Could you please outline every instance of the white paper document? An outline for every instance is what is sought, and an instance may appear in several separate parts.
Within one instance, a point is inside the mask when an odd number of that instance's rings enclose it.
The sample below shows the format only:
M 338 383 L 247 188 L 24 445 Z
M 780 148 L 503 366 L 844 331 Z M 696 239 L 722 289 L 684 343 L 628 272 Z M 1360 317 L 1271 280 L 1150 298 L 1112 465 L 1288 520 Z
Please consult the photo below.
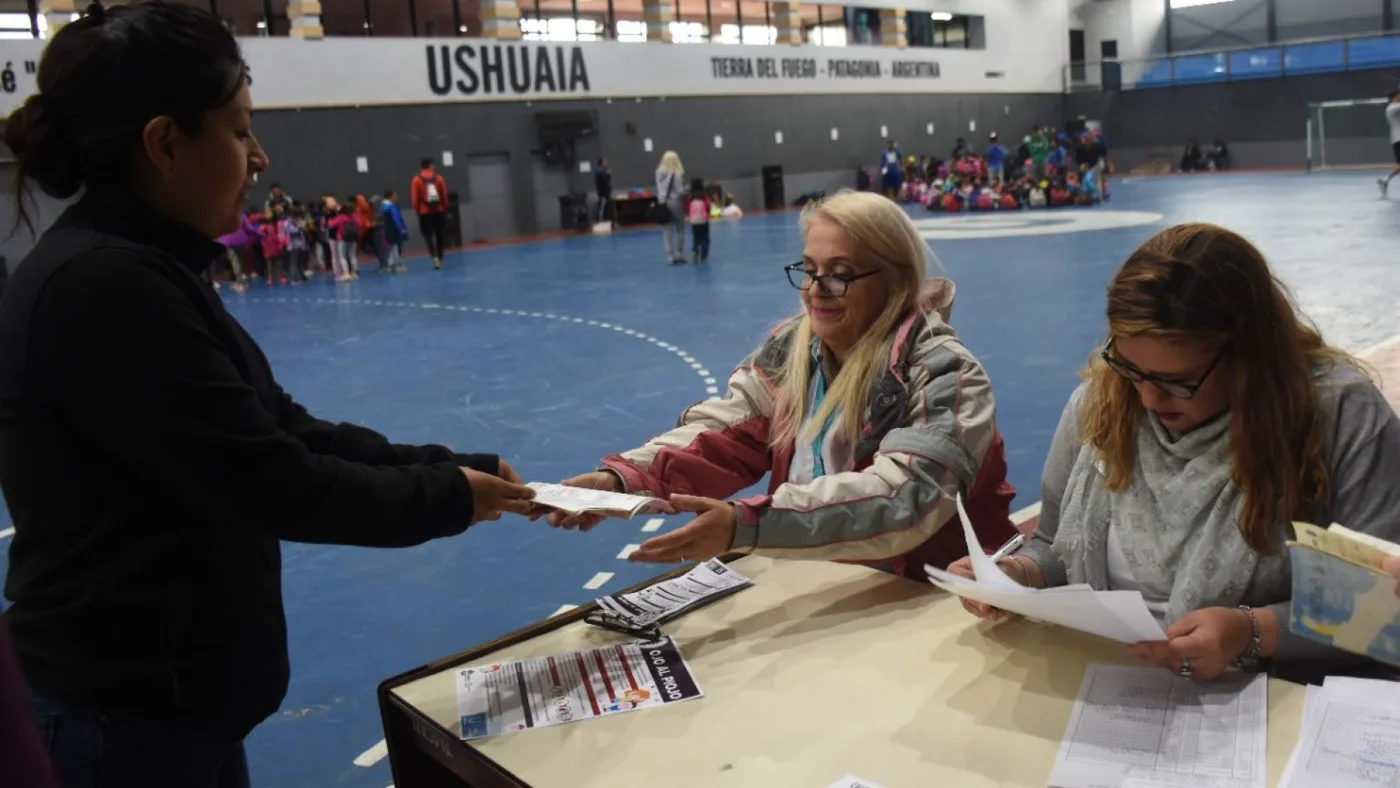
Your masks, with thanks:
M 885 788 L 881 785 L 849 774 L 839 780 L 831 784 L 828 788 Z
M 1329 677 L 1322 687 L 1309 686 L 1299 739 L 1279 784 L 1279 788 L 1400 788 L 1400 684 L 1389 681 Z
M 702 698 L 703 692 L 673 640 L 668 637 L 652 642 L 635 642 L 570 653 L 457 669 L 456 682 L 460 737 L 465 740 L 483 738 Z
M 641 627 L 670 620 L 686 610 L 752 586 L 752 581 L 717 559 L 711 559 L 698 565 L 684 575 L 661 582 L 632 593 L 603 597 L 597 600 L 600 607 L 624 619 L 631 625 Z
M 1049 781 L 1050 788 L 1266 788 L 1267 677 L 1231 673 L 1209 683 L 1193 682 L 1157 668 L 1091 665 L 1086 673 Z
M 1040 590 L 1020 585 L 1004 573 L 982 550 L 959 496 L 957 507 L 976 580 L 969 580 L 928 565 L 925 569 L 930 581 L 939 588 L 961 597 L 975 600 L 1032 619 L 1067 627 L 1128 644 L 1166 640 L 1162 626 L 1151 613 L 1138 591 L 1094 591 L 1087 584 Z
M 639 513 L 664 511 L 667 504 L 659 499 L 600 490 L 537 482 L 527 485 L 536 491 L 535 503 L 544 506 L 573 514 L 586 513 L 596 513 L 629 518 Z

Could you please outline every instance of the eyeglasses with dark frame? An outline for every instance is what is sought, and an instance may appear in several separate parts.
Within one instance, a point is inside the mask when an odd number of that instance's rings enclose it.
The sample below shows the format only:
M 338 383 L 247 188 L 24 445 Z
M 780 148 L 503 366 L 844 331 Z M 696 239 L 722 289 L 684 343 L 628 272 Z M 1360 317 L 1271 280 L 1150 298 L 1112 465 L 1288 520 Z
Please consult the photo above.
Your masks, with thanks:
M 785 267 L 784 270 L 790 283 L 794 288 L 805 291 L 811 289 L 815 284 L 822 293 L 834 297 L 840 297 L 845 295 L 851 283 L 881 273 L 883 269 L 876 269 L 855 275 L 841 274 L 822 275 L 810 273 L 806 270 L 807 262 L 799 261 Z
M 1202 374 L 1197 382 L 1191 383 L 1167 380 L 1148 374 L 1120 359 L 1114 358 L 1112 353 L 1114 344 L 1112 340 L 1104 347 L 1101 355 L 1106 364 L 1118 375 L 1134 383 L 1151 383 L 1163 393 L 1175 399 L 1190 400 L 1194 398 L 1226 354 L 1228 348 L 1222 348 Z

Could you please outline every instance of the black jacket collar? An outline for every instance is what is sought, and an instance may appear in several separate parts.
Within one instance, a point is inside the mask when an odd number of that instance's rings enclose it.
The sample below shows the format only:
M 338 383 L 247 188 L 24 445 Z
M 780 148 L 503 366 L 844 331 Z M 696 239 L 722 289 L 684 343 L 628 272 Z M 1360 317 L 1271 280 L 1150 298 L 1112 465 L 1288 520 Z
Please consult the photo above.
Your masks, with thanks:
M 84 227 L 158 249 L 173 256 L 195 275 L 201 274 L 223 251 L 223 247 L 196 230 L 158 215 L 130 192 L 111 190 L 90 192 L 68 209 L 58 221 L 58 226 Z

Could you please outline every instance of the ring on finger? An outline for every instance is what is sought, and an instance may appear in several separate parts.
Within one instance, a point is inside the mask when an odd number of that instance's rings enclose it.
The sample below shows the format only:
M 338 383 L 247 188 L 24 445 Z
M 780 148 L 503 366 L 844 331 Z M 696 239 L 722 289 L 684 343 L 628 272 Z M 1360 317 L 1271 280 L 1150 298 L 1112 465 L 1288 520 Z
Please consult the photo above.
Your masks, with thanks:
M 1194 672 L 1190 664 L 1190 660 L 1183 658 L 1180 668 L 1176 671 L 1178 675 L 1184 678 L 1190 678 L 1193 676 Z

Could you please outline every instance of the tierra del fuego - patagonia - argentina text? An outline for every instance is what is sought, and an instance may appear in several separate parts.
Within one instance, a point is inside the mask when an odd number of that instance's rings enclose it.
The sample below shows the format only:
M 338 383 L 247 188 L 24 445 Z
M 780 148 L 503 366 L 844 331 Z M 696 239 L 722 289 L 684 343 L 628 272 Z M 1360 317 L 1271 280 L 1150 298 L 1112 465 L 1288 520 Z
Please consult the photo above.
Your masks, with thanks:
M 711 57 L 712 77 L 724 79 L 816 79 L 820 73 L 836 79 L 880 79 L 887 75 L 892 78 L 936 78 L 940 76 L 939 64 L 934 61 L 920 61 L 902 60 L 892 62 L 887 73 L 881 60 L 875 59 L 830 59 L 825 61 L 825 68 L 819 72 L 816 58 L 803 58 Z
M 455 91 L 462 95 L 520 95 L 588 93 L 591 88 L 582 50 L 576 46 L 538 45 L 463 45 L 453 47 L 446 45 L 430 45 L 426 47 L 429 88 L 437 95 L 447 95 Z

